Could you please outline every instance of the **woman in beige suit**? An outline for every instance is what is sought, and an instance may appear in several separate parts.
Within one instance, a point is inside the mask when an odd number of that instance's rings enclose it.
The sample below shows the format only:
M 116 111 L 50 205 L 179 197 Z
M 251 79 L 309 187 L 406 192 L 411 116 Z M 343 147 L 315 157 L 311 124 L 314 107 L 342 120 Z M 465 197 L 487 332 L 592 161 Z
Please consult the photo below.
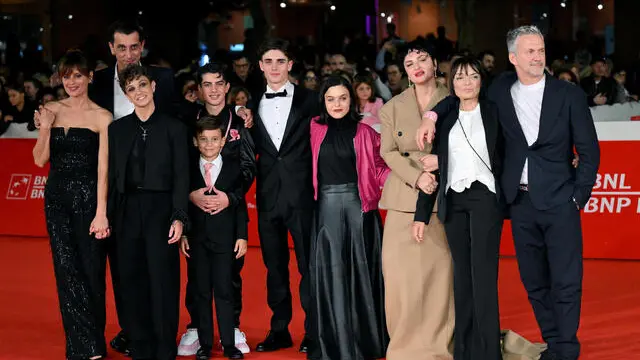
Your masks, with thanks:
M 387 213 L 383 237 L 382 261 L 385 288 L 387 324 L 390 338 L 387 354 L 387 360 L 452 360 L 451 347 L 454 327 L 453 278 L 451 257 L 443 226 L 437 217 L 434 209 L 422 241 L 418 242 L 412 238 L 412 228 L 418 192 L 433 193 L 437 184 L 435 178 L 430 172 L 437 169 L 437 157 L 430 154 L 430 144 L 426 144 L 424 152 L 419 150 L 414 139 L 423 115 L 449 94 L 447 89 L 437 83 L 435 78 L 436 62 L 432 56 L 433 52 L 422 43 L 414 42 L 408 45 L 408 51 L 403 61 L 405 70 L 413 85 L 383 106 L 379 113 L 381 124 L 381 154 L 391 171 L 383 191 L 381 202 Z

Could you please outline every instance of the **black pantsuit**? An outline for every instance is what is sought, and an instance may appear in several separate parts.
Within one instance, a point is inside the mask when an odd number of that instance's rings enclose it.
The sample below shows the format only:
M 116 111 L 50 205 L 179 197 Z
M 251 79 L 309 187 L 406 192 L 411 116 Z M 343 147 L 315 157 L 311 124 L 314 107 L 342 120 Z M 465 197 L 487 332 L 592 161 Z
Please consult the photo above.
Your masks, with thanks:
M 133 359 L 174 359 L 177 351 L 175 340 L 178 327 L 180 282 L 180 270 L 178 244 L 168 244 L 169 222 L 171 215 L 171 193 L 142 192 L 127 194 L 124 203 L 124 213 L 127 223 L 118 234 L 118 254 L 121 290 L 125 301 L 125 328 L 130 339 Z
M 499 342 L 500 335 L 497 285 L 498 277 L 499 247 L 503 221 L 503 215 L 494 193 L 488 190 L 485 185 L 475 181 L 471 187 L 460 194 L 450 190 L 447 196 L 447 220 L 444 225 L 454 264 L 454 298 L 456 311 L 454 356 L 455 360 L 501 360 Z
M 189 185 L 188 157 L 186 128 L 178 121 L 156 110 L 145 122 L 140 121 L 135 112 L 112 123 L 109 128 L 109 194 L 107 210 L 115 235 L 119 282 L 122 303 L 118 310 L 124 313 L 124 328 L 131 341 L 131 351 L 134 359 L 174 359 L 177 351 L 176 343 L 179 309 L 180 274 L 178 244 L 168 244 L 171 224 L 178 220 L 188 229 L 187 209 Z
M 271 331 L 286 331 L 292 318 L 292 298 L 289 279 L 289 265 L 290 254 L 288 244 L 288 232 L 290 232 L 293 240 L 298 268 L 301 278 L 299 290 L 301 304 L 307 314 L 309 307 L 309 282 L 308 275 L 310 239 L 312 224 L 312 212 L 294 209 L 290 207 L 282 206 L 268 212 L 258 212 L 258 222 L 263 260 L 267 270 L 268 305 L 273 312 L 273 316 L 271 320 Z M 305 317 L 305 330 L 309 324 Z
M 439 173 L 438 188 L 432 195 L 420 193 L 416 207 L 415 220 L 428 223 L 433 204 L 437 201 L 438 216 L 444 225 L 454 265 L 454 290 L 455 316 L 454 360 L 501 360 L 498 294 L 498 275 L 499 247 L 504 215 L 504 206 L 501 200 L 501 189 L 499 180 L 502 169 L 503 149 L 503 138 L 498 120 L 497 109 L 494 103 L 483 100 L 479 101 L 481 119 L 485 134 L 487 153 L 490 159 L 481 161 L 482 170 L 490 170 L 494 181 L 495 193 L 480 181 L 476 181 L 459 193 L 450 188 L 446 190 L 452 158 L 449 158 L 451 145 L 449 137 L 455 124 L 460 124 L 459 99 L 450 95 L 432 109 L 438 116 L 436 137 L 434 151 L 438 156 Z M 472 147 L 471 155 L 479 157 L 479 148 Z
M 538 210 L 532 205 L 529 193 L 521 190 L 511 207 L 512 229 L 521 278 L 526 289 L 543 337 L 551 348 L 562 348 L 568 359 L 575 359 L 580 350 L 580 345 L 576 336 L 580 319 L 583 275 L 582 252 L 582 236 L 580 214 L 572 200 L 548 210 Z M 562 314 L 561 318 L 555 314 Z

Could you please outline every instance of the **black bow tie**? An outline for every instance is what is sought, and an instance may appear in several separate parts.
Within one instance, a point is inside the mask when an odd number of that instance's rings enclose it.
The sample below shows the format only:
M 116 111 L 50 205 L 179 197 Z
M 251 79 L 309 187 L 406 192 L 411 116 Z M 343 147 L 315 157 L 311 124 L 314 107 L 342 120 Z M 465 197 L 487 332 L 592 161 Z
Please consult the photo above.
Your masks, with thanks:
M 287 96 L 287 92 L 286 89 L 281 92 L 271 93 L 265 93 L 265 98 L 268 99 L 272 99 L 276 97 L 285 97 Z

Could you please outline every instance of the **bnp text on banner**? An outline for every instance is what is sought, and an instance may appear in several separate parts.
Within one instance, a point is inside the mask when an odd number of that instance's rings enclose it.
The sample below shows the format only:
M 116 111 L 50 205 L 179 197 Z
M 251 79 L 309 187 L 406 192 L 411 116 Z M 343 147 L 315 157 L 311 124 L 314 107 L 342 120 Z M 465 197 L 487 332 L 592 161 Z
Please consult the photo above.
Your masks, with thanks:
M 606 173 L 597 175 L 596 183 L 593 188 L 592 196 L 585 207 L 585 213 L 617 214 L 630 212 L 640 214 L 640 191 L 633 191 L 630 180 L 625 173 Z

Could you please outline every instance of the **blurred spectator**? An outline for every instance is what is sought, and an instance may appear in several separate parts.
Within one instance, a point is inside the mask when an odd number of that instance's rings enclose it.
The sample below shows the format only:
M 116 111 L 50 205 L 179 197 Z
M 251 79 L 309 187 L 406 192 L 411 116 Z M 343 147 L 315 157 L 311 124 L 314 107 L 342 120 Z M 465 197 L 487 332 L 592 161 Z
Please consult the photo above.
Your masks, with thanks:
M 4 137 L 37 137 L 37 133 L 34 122 L 34 113 L 37 108 L 35 102 L 30 101 L 25 92 L 24 86 L 20 84 L 14 84 L 6 86 L 10 106 L 2 113 L 2 120 L 0 123 L 0 134 Z
M 228 95 L 227 104 L 237 106 L 242 106 L 247 107 L 250 100 L 250 95 L 249 91 L 245 88 L 241 87 L 235 87 L 230 90 Z
M 35 79 L 31 78 L 24 81 L 24 87 L 25 93 L 30 101 L 36 102 L 38 98 L 38 94 L 39 90 L 43 87 L 41 82 Z
M 583 79 L 580 83 L 580 87 L 587 93 L 589 106 L 606 105 L 604 104 L 611 105 L 615 103 L 617 99 L 617 92 L 618 86 L 614 80 L 606 76 L 608 72 L 608 66 L 605 58 L 597 58 L 592 62 L 591 67 L 593 71 L 592 75 Z
M 303 84 L 305 88 L 306 88 L 313 91 L 317 91 L 318 89 L 318 77 L 315 71 L 316 70 L 307 70 L 303 80 Z
M 626 87 L 627 72 L 624 68 L 614 72 L 614 76 L 613 77 L 616 82 L 618 87 L 617 92 L 617 98 L 616 103 L 625 103 L 631 101 L 638 101 L 638 94 L 632 94 L 628 91 Z
M 65 99 L 69 97 L 64 88 L 62 85 L 59 85 L 55 87 L 54 88 L 56 94 L 56 98 L 58 101 L 61 100 Z
M 38 105 L 44 105 L 49 102 L 54 101 L 56 101 L 56 93 L 54 89 L 50 87 L 43 87 L 39 92 L 37 101 Z
M 571 70 L 564 68 L 558 68 L 554 74 L 555 77 L 561 80 L 563 80 L 571 83 L 575 85 L 578 85 L 578 81 L 577 77 Z

